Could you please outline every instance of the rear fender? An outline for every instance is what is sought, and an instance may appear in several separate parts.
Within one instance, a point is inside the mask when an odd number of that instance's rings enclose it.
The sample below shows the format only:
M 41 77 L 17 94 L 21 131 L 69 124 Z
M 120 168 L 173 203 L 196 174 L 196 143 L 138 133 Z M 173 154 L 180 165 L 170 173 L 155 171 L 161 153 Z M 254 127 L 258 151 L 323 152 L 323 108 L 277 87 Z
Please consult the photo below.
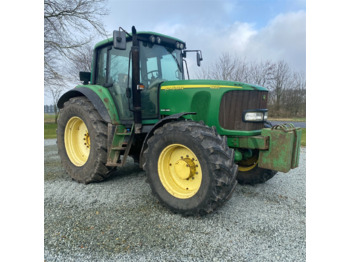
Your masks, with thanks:
M 62 95 L 57 104 L 57 106 L 59 109 L 63 108 L 65 102 L 74 97 L 80 96 L 84 96 L 88 98 L 94 106 L 105 122 L 114 124 L 118 124 L 120 123 L 117 111 L 115 105 L 111 96 L 108 89 L 104 88 L 100 86 L 96 86 L 90 85 L 92 86 L 79 86 L 69 91 Z

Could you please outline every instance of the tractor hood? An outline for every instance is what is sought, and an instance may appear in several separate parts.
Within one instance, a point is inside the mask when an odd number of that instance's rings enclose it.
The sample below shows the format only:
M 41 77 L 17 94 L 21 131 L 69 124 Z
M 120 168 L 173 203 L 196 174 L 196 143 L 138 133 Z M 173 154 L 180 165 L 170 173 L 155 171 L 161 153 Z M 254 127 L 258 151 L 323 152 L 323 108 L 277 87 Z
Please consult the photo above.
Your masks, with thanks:
M 260 86 L 233 81 L 211 80 L 179 80 L 175 81 L 168 81 L 164 82 L 161 86 L 161 90 L 170 90 L 193 89 L 199 88 L 204 89 L 227 89 L 227 88 L 231 89 L 248 90 L 252 90 L 267 91 L 267 89 L 263 87 Z
M 202 121 L 209 126 L 216 126 L 218 134 L 225 135 L 237 135 L 234 130 L 244 130 L 249 131 L 249 135 L 255 135 L 259 134 L 261 128 L 247 128 L 243 127 L 233 128 L 226 128 L 225 123 L 220 123 L 219 121 L 221 114 L 223 119 L 233 113 L 222 114 L 223 108 L 233 109 L 237 109 L 234 104 L 239 107 L 237 119 L 234 125 L 242 122 L 241 110 L 254 109 L 266 109 L 265 103 L 267 99 L 268 91 L 267 89 L 259 86 L 247 84 L 239 82 L 211 80 L 183 80 L 181 81 L 167 81 L 162 83 L 159 94 L 159 107 L 160 115 L 166 116 L 186 112 L 195 112 L 195 115 L 188 115 L 184 117 L 197 121 Z M 221 103 L 224 96 L 226 101 L 221 107 Z M 246 101 L 243 106 L 242 101 Z

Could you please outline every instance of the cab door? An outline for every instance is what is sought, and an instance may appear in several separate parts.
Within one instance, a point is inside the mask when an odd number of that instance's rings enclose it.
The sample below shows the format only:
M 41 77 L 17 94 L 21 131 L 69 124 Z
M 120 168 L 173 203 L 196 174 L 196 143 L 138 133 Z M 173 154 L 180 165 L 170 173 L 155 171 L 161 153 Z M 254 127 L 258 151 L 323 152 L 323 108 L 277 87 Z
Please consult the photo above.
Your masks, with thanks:
M 97 50 L 96 80 L 96 84 L 101 85 L 109 89 L 110 93 L 111 93 L 118 112 L 119 118 L 122 122 L 128 122 L 133 120 L 133 114 L 130 110 L 129 99 L 126 94 L 127 86 L 131 87 L 131 77 L 128 81 L 128 78 L 129 55 L 131 47 L 131 43 L 128 41 L 126 50 L 115 49 L 111 46 L 106 46 Z M 130 72 L 129 76 L 131 76 L 132 72 L 130 67 Z

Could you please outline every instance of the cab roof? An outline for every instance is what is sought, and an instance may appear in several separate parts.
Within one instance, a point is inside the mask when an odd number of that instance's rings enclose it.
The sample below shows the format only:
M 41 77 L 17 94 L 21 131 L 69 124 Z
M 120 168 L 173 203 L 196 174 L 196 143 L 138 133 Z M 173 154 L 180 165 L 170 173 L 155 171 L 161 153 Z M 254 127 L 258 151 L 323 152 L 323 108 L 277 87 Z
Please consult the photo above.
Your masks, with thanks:
M 157 36 L 158 36 L 172 40 L 180 42 L 185 44 L 185 42 L 177 38 L 162 34 L 154 32 L 148 31 L 141 31 L 136 33 L 137 35 L 144 36 L 148 37 L 152 35 Z M 97 48 L 101 46 L 105 45 L 109 43 L 113 43 L 113 37 L 110 37 L 110 38 L 103 40 L 99 42 L 95 45 L 95 48 Z M 130 36 L 127 36 L 127 40 L 130 39 Z M 130 35 L 132 35 L 131 32 Z

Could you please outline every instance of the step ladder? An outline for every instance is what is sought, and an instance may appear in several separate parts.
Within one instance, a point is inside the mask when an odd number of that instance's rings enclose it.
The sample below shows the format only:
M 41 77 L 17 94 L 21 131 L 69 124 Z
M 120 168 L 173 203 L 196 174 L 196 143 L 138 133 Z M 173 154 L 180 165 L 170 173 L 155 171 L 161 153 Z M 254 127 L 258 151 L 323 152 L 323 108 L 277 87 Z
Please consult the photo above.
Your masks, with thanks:
M 108 152 L 107 161 L 106 166 L 111 167 L 120 167 L 124 165 L 128 156 L 133 141 L 134 133 L 134 125 L 130 128 L 126 128 L 122 125 L 108 125 L 108 136 L 113 135 L 111 139 L 110 136 L 108 140 L 108 145 L 110 145 Z

